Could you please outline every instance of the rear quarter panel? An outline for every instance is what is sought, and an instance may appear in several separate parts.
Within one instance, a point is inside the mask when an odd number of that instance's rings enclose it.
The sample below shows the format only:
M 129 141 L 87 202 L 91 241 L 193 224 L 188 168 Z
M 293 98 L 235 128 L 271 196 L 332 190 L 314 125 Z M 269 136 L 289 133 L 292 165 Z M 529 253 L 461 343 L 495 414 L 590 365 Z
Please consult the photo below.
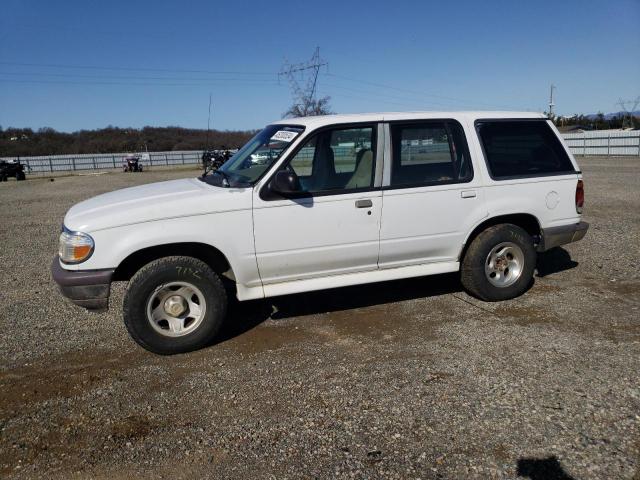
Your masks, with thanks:
M 561 142 L 577 173 L 568 174 L 499 180 L 492 179 L 489 173 L 483 150 L 475 126 L 475 122 L 478 118 L 468 119 L 469 144 L 473 146 L 474 164 L 483 180 L 483 191 L 489 218 L 502 215 L 517 214 L 529 214 L 535 216 L 542 228 L 564 225 L 579 222 L 581 216 L 576 212 L 575 203 L 575 195 L 577 180 L 582 178 L 578 164 L 552 122 L 547 122 Z
M 576 223 L 581 219 L 575 208 L 575 191 L 578 178 L 578 174 L 567 174 L 569 175 L 543 177 L 501 181 L 490 181 L 484 186 L 486 204 L 490 217 L 519 213 L 530 214 L 536 217 L 542 228 Z

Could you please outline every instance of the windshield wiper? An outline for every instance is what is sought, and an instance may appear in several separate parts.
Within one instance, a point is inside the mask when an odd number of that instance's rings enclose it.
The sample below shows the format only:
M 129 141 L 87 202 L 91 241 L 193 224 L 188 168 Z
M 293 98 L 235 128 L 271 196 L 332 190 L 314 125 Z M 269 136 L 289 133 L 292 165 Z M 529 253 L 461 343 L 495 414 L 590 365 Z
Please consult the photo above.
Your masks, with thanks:
M 222 185 L 226 187 L 230 187 L 229 176 L 227 173 L 222 170 L 218 169 L 217 169 L 212 172 L 212 173 L 221 175 L 223 179 Z

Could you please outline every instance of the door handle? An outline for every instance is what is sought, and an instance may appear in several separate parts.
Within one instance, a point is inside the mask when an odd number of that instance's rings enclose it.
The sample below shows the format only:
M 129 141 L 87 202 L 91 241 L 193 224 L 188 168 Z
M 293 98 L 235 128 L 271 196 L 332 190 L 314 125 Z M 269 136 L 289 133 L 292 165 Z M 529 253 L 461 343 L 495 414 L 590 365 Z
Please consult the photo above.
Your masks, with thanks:
M 475 198 L 476 196 L 476 192 L 472 190 L 468 190 L 466 191 L 462 191 L 461 194 L 461 198 Z
M 371 200 L 370 199 L 366 199 L 364 200 L 356 200 L 355 204 L 356 208 L 368 208 L 372 207 L 373 204 Z

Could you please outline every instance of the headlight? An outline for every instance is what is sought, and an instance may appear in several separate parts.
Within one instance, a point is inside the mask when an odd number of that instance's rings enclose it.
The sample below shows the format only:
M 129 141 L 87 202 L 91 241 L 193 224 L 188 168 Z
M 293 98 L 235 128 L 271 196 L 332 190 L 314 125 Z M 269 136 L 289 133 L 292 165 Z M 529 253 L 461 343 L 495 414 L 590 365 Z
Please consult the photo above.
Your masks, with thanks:
M 90 235 L 80 232 L 69 231 L 66 227 L 63 227 L 63 231 L 60 235 L 59 242 L 59 257 L 62 262 L 68 264 L 75 264 L 80 263 L 88 259 L 94 251 L 94 241 Z

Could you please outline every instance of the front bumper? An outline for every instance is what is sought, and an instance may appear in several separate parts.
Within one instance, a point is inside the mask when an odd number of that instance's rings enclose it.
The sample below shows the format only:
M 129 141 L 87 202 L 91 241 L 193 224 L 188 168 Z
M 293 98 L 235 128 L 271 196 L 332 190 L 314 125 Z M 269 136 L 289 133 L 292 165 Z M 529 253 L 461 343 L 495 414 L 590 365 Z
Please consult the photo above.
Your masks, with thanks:
M 558 246 L 581 240 L 585 235 L 589 227 L 588 222 L 578 222 L 580 223 L 553 227 L 543 229 L 540 241 L 536 249 L 540 252 L 544 252 Z
M 115 269 L 75 271 L 67 270 L 61 267 L 57 254 L 53 260 L 51 267 L 51 271 L 53 279 L 57 284 L 63 296 L 69 299 L 75 304 L 90 310 L 103 310 L 108 308 L 108 304 L 111 280 Z

